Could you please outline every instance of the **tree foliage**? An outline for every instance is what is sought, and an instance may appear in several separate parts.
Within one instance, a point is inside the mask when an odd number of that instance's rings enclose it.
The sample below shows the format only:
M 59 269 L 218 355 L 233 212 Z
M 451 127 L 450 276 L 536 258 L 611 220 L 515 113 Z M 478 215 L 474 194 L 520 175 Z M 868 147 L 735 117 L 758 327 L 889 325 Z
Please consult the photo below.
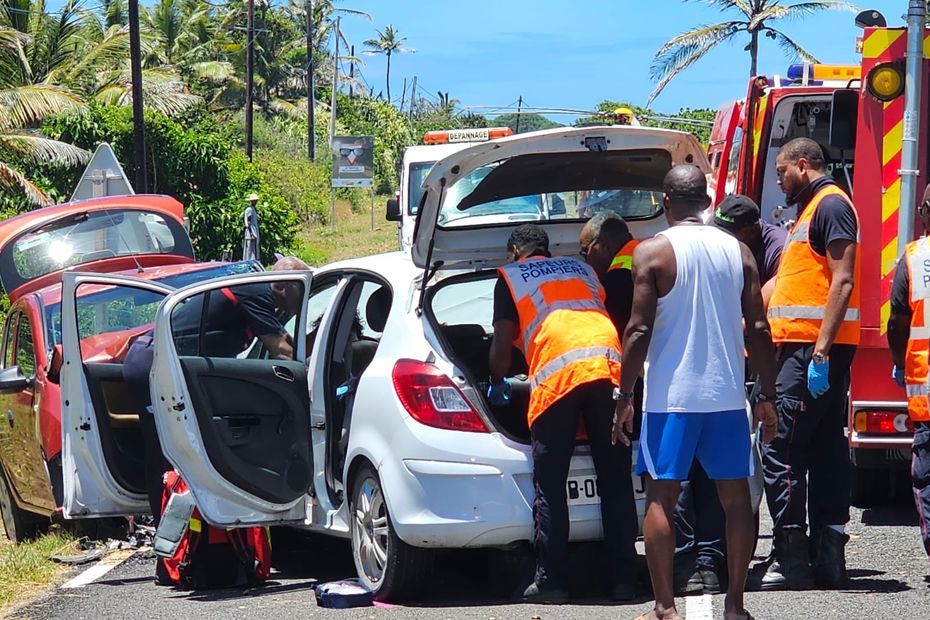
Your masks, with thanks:
M 646 107 L 637 106 L 630 103 L 613 100 L 605 100 L 598 104 L 596 110 L 605 116 L 591 116 L 578 119 L 574 124 L 579 125 L 591 123 L 603 123 L 614 110 L 623 107 L 632 109 L 636 117 L 643 126 L 660 127 L 692 133 L 702 145 L 708 144 L 712 127 L 716 114 L 715 110 L 704 108 L 700 109 L 682 108 L 675 114 L 670 114 L 658 112 Z M 699 121 L 700 124 L 682 122 L 688 120 Z
M 564 126 L 559 123 L 552 121 L 541 114 L 533 113 L 519 113 L 519 133 L 523 133 L 559 127 Z M 504 126 L 508 127 L 516 133 L 518 129 L 517 124 L 518 113 L 509 113 L 500 115 L 493 119 L 492 124 L 495 126 Z

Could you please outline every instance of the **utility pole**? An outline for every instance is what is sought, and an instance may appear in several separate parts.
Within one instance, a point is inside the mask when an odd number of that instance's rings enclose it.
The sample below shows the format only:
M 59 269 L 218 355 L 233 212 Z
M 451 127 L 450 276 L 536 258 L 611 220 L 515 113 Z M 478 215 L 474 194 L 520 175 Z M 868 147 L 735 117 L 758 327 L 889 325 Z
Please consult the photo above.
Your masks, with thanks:
M 351 62 L 350 60 L 349 89 L 349 97 L 353 99 L 354 93 L 355 64 L 354 60 L 355 56 L 354 45 L 350 45 L 350 54 Z
M 518 99 L 518 108 L 516 120 L 515 130 L 515 134 L 520 134 L 520 126 L 522 106 L 522 94 Z
M 408 116 L 412 120 L 414 112 L 415 101 L 416 97 L 417 77 L 415 74 L 412 81 L 411 95 L 409 111 Z
M 897 252 L 898 256 L 903 255 L 906 244 L 914 240 L 915 211 L 918 194 L 919 158 L 919 129 L 920 111 L 922 107 L 921 96 L 922 91 L 921 86 L 923 55 L 923 41 L 927 10 L 926 2 L 922 0 L 910 0 L 906 21 L 907 25 L 905 63 L 903 128 L 900 175 L 901 181 Z
M 405 105 L 406 99 L 407 78 L 405 77 L 403 81 L 402 96 L 400 104 L 398 108 L 402 113 Z
M 305 6 L 306 14 L 307 87 L 307 122 L 308 126 L 307 137 L 308 158 L 311 162 L 315 162 L 315 146 L 314 75 L 313 27 L 312 4 L 312 0 L 306 0 Z
M 252 161 L 253 141 L 253 104 L 254 70 L 254 0 L 247 0 L 247 46 L 246 67 L 247 75 L 246 98 L 245 124 L 246 140 L 246 153 L 250 162 Z
M 128 15 L 130 34 L 131 78 L 132 103 L 133 111 L 133 128 L 135 175 L 135 192 L 144 193 L 148 192 L 145 140 L 142 81 L 141 48 L 139 18 L 139 0 L 129 0 Z
M 335 24 L 335 47 L 333 61 L 333 77 L 331 99 L 331 116 L 330 121 L 329 144 L 331 149 L 334 141 L 336 126 L 337 104 L 337 94 L 339 79 L 339 55 L 340 27 L 340 18 L 337 16 Z

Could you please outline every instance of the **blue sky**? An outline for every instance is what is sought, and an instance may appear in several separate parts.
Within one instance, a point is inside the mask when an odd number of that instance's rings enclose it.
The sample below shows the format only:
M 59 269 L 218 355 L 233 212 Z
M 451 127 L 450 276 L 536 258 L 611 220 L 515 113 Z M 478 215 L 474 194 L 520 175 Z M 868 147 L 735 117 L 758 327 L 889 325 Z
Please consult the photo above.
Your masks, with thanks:
M 418 83 L 434 97 L 437 90 L 447 91 L 464 105 L 508 106 L 522 96 L 528 106 L 590 109 L 603 99 L 628 100 L 643 106 L 653 87 L 648 67 L 655 51 L 668 39 L 696 25 L 725 21 L 727 15 L 698 1 L 658 0 L 590 0 L 571 2 L 551 0 L 512 0 L 453 2 L 446 0 L 342 0 L 341 5 L 369 12 L 373 20 L 350 16 L 343 17 L 343 31 L 361 57 L 361 42 L 376 35 L 375 30 L 391 23 L 417 52 L 392 57 L 392 98 L 400 98 L 404 78 L 418 77 Z M 717 107 L 720 103 L 745 95 L 749 65 L 746 36 L 737 43 L 725 44 L 671 82 L 652 107 L 664 112 L 675 112 L 681 107 Z M 854 39 L 861 31 L 853 24 L 854 12 L 831 11 L 812 17 L 780 24 L 781 28 L 824 62 L 858 64 Z M 760 72 L 785 74 L 789 61 L 770 39 L 763 39 L 760 56 Z M 384 57 L 364 56 L 363 75 L 376 94 L 385 88 Z M 867 6 L 882 11 L 891 25 L 900 25 L 908 3 L 904 0 L 875 0 Z

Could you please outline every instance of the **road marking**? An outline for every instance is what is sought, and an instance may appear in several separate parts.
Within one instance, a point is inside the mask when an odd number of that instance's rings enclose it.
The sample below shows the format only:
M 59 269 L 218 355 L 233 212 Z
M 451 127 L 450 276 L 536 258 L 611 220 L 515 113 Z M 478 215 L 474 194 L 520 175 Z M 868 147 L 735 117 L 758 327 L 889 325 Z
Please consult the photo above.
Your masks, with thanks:
M 95 581 L 134 555 L 139 550 L 135 549 L 118 549 L 106 556 L 97 563 L 60 586 L 60 588 L 65 589 L 81 588 Z
M 688 620 L 713 620 L 713 602 L 712 595 L 708 594 L 704 594 L 696 597 L 685 597 L 684 614 Z

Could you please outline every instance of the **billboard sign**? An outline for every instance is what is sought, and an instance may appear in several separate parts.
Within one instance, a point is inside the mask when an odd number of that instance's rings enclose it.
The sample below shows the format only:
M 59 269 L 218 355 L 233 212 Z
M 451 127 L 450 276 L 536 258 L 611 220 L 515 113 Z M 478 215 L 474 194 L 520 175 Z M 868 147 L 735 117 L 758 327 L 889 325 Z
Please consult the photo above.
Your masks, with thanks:
M 335 136 L 333 142 L 333 158 L 332 187 L 373 187 L 374 172 L 373 167 L 373 136 Z

